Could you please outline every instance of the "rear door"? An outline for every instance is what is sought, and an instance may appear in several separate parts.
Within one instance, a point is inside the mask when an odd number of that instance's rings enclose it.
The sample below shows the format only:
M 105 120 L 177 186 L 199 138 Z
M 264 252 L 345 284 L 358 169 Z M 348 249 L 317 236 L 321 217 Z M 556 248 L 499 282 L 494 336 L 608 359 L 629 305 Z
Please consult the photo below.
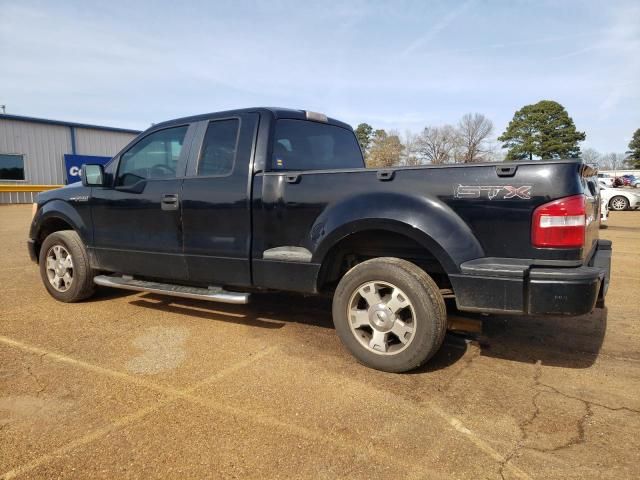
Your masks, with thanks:
M 232 116 L 222 116 L 198 123 L 182 192 L 182 221 L 184 232 L 184 251 L 190 281 L 211 285 L 222 285 L 247 286 L 251 284 L 250 256 L 251 240 L 251 177 L 253 148 L 259 117 L 258 113 L 245 113 Z
M 105 269 L 121 273 L 168 279 L 185 279 L 187 275 L 186 263 L 184 258 L 180 211 L 180 193 L 188 152 L 184 147 L 189 144 L 189 125 L 180 125 L 154 131 L 144 136 L 120 155 L 112 186 L 93 188 L 91 201 L 94 232 L 94 248 L 100 264 Z

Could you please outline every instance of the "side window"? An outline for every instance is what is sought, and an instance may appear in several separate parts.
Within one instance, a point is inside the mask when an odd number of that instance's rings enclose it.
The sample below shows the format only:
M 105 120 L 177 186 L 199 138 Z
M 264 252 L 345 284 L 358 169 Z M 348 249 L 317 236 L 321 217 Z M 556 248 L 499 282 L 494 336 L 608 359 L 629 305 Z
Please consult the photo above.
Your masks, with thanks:
M 277 121 L 274 134 L 272 161 L 272 170 L 279 171 L 304 170 L 322 170 L 344 168 L 363 168 L 364 164 L 361 150 L 353 132 L 348 129 L 334 125 L 302 120 L 282 119 Z
M 210 122 L 205 135 L 198 163 L 198 176 L 226 175 L 232 171 L 235 157 L 238 132 L 240 123 L 238 119 L 230 119 Z
M 0 180 L 25 180 L 24 163 L 24 158 L 22 155 L 14 154 L 0 154 Z
M 147 136 L 137 143 L 121 156 L 116 185 L 131 185 L 143 179 L 152 179 L 175 178 L 178 160 L 180 156 L 188 126 L 182 126 L 158 131 Z

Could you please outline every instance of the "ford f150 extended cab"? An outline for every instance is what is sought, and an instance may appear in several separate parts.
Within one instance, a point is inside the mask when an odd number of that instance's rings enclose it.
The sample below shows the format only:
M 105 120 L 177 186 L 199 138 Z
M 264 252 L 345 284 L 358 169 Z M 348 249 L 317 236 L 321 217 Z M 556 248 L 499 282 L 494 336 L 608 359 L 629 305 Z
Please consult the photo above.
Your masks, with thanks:
M 38 195 L 28 242 L 31 258 L 39 264 L 42 280 L 49 293 L 59 301 L 72 302 L 88 298 L 98 285 L 234 303 L 246 303 L 253 291 L 281 290 L 333 295 L 333 321 L 340 339 L 359 361 L 374 368 L 395 372 L 407 371 L 425 362 L 440 348 L 446 329 L 446 311 L 443 295 L 454 296 L 459 310 L 531 315 L 540 314 L 580 315 L 592 311 L 605 297 L 608 281 L 612 243 L 598 239 L 599 198 L 586 180 L 596 172 L 577 160 L 367 169 L 353 130 L 348 125 L 314 112 L 273 108 L 253 108 L 195 116 L 157 124 L 138 136 L 105 166 L 83 165 L 81 182 Z

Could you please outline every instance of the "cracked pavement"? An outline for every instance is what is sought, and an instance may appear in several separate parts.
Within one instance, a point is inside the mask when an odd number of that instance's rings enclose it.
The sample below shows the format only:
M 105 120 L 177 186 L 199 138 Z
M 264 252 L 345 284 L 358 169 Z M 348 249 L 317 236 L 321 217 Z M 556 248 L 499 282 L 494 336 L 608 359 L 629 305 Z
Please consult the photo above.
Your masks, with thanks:
M 250 306 L 233 306 L 104 289 L 93 300 L 70 306 L 53 301 L 42 287 L 36 266 L 28 260 L 25 244 L 31 206 L 1 206 L 0 211 L 3 274 L 0 285 L 0 478 L 240 478 L 486 478 L 490 479 L 585 478 L 640 478 L 640 328 L 638 324 L 640 301 L 640 212 L 611 212 L 610 227 L 600 235 L 614 240 L 613 273 L 606 308 L 577 318 L 549 317 L 477 316 L 483 331 L 449 333 L 441 351 L 421 370 L 403 375 L 384 374 L 358 365 L 341 346 L 331 324 L 330 303 L 325 299 L 280 294 L 258 295 Z

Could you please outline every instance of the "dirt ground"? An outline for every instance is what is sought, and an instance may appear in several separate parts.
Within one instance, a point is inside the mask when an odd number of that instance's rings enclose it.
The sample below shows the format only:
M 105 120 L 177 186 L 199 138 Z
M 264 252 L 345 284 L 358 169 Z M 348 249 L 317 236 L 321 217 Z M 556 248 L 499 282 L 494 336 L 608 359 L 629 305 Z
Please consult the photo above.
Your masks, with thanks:
M 422 370 L 402 375 L 381 373 L 358 365 L 340 344 L 331 324 L 330 305 L 326 300 L 286 295 L 261 295 L 249 306 L 233 306 L 104 289 L 91 301 L 72 305 L 55 302 L 43 289 L 36 266 L 29 261 L 25 247 L 31 206 L 2 206 L 0 214 L 0 478 L 323 478 L 491 478 L 634 479 L 640 476 L 640 212 L 612 212 L 609 229 L 600 233 L 614 242 L 612 280 L 606 308 L 578 318 L 494 316 L 483 317 L 481 336 L 449 334 L 440 353 Z

